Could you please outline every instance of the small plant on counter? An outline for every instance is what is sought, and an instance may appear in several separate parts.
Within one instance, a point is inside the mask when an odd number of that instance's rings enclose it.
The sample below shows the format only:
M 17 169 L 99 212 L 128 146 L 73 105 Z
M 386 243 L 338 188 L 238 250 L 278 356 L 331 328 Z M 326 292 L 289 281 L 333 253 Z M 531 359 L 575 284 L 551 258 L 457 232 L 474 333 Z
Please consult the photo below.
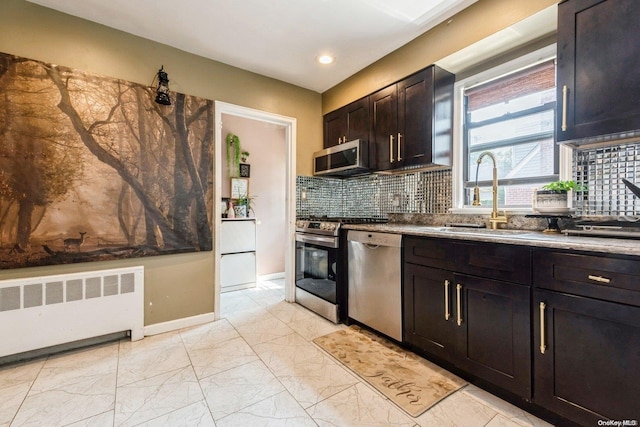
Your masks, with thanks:
M 249 217 L 249 212 L 254 212 L 255 215 L 255 213 L 253 210 L 253 206 L 251 206 L 255 203 L 254 201 L 256 196 L 245 195 L 237 199 L 237 205 L 242 205 L 246 206 L 247 217 L 248 215 Z
M 557 193 L 571 191 L 569 190 L 578 191 L 584 191 L 584 186 L 576 184 L 576 182 L 572 180 L 566 181 L 558 181 L 552 182 L 543 186 L 541 190 L 553 191 Z

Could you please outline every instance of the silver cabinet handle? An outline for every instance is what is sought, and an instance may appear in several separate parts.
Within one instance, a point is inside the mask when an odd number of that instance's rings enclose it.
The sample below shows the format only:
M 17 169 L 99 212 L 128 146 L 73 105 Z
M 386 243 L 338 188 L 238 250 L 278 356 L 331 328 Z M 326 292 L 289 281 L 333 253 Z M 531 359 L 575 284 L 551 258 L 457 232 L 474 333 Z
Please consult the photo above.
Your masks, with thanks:
M 606 277 L 601 276 L 589 275 L 588 274 L 588 279 L 598 282 L 607 284 L 611 282 L 611 279 Z
M 444 283 L 444 308 L 445 306 L 444 315 L 445 321 L 449 320 L 451 316 L 449 308 L 449 284 L 450 284 L 449 280 L 445 280 Z
M 397 154 L 397 160 L 400 161 L 402 160 L 401 153 L 401 146 L 402 134 L 400 133 L 398 133 L 398 137 Z
M 456 306 L 457 312 L 457 325 L 460 326 L 462 325 L 462 321 L 461 306 L 461 295 L 462 285 L 458 284 L 456 286 L 457 308 Z
M 393 135 L 389 135 L 389 144 L 390 158 L 390 162 L 392 163 L 395 161 L 393 157 L 393 147 L 394 137 Z
M 545 311 L 546 305 L 544 302 L 540 302 L 539 306 L 540 316 L 540 352 L 541 354 L 545 354 L 546 349 L 545 340 Z
M 567 107 L 568 91 L 568 87 L 564 84 L 562 91 L 563 94 L 562 117 L 561 129 L 563 132 L 567 130 Z
M 346 143 L 347 141 L 347 137 L 345 136 L 347 135 L 343 136 L 342 141 L 343 139 L 343 143 Z

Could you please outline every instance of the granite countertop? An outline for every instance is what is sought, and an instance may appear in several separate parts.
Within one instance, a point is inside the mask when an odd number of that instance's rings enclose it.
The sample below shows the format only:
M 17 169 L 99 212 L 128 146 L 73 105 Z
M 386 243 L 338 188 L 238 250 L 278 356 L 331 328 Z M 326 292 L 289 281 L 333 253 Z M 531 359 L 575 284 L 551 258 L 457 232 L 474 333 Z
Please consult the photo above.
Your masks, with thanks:
M 355 230 L 390 233 L 417 236 L 447 238 L 462 240 L 499 243 L 570 250 L 640 256 L 640 240 L 611 238 L 576 236 L 568 236 L 564 234 L 548 233 L 532 230 L 515 230 L 511 229 L 501 230 L 478 229 L 395 223 L 379 224 L 344 225 L 343 228 L 349 230 Z

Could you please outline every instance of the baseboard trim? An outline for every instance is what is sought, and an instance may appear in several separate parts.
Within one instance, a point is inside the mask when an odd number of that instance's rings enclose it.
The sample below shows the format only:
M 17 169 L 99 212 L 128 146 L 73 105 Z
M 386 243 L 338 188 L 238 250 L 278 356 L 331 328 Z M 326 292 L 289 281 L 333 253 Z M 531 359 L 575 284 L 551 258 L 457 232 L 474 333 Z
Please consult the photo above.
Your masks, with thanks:
M 188 327 L 195 326 L 207 323 L 213 322 L 215 319 L 214 313 L 207 313 L 203 314 L 175 320 L 148 325 L 144 327 L 144 336 L 150 336 L 173 331 Z
M 262 275 L 258 276 L 258 280 L 262 280 L 266 281 L 271 280 L 284 279 L 285 277 L 285 272 L 278 272 L 280 273 L 275 273 L 264 275 Z

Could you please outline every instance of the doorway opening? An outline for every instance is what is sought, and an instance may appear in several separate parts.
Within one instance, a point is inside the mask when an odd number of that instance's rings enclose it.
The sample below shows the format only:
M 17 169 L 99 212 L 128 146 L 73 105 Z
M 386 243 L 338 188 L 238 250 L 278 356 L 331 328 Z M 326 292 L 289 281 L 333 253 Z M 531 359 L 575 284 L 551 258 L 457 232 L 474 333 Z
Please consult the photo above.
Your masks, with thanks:
M 223 116 L 229 116 L 253 120 L 264 123 L 283 127 L 286 148 L 285 161 L 284 233 L 282 237 L 285 243 L 284 247 L 285 253 L 284 259 L 285 287 L 284 297 L 286 301 L 293 302 L 295 297 L 294 273 L 295 267 L 295 246 L 294 242 L 295 224 L 295 179 L 296 119 L 276 114 L 216 101 L 215 106 L 215 133 L 214 202 L 214 276 L 215 280 L 214 303 L 214 313 L 215 319 L 220 319 L 220 303 L 221 285 L 220 266 L 220 231 L 222 220 L 222 209 L 221 202 L 224 194 L 222 186 L 223 180 L 223 170 L 224 142 L 226 137 L 223 133 Z M 269 203 L 266 199 L 263 203 Z

